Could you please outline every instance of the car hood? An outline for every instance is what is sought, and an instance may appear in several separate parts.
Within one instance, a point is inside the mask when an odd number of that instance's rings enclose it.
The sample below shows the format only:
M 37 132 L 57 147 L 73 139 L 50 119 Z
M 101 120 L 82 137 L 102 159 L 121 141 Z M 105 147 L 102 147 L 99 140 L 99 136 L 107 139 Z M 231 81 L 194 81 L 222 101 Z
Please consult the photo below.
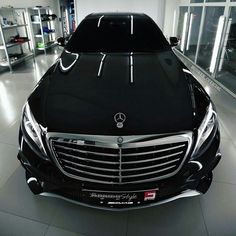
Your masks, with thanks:
M 92 53 L 70 54 L 64 51 L 60 59 L 49 71 L 43 78 L 41 82 L 29 98 L 30 107 L 36 120 L 50 132 L 60 132 L 86 134 L 113 135 L 136 135 L 169 133 L 189 130 L 193 130 L 193 103 L 188 79 L 183 71 L 183 65 L 171 51 L 155 53 L 138 53 L 108 54 Z M 114 116 L 120 112 L 125 114 L 126 118 L 122 128 L 118 128 Z

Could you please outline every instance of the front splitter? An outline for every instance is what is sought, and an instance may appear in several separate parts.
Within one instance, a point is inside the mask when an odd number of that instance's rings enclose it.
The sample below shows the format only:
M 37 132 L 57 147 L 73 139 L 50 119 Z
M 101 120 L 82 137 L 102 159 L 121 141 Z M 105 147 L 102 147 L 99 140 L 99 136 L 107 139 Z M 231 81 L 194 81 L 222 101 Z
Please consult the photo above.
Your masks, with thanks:
M 145 205 L 141 205 L 137 207 L 132 207 L 126 208 L 128 207 L 121 208 L 107 207 L 97 206 L 76 201 L 70 199 L 53 193 L 45 192 L 44 192 L 38 195 L 56 198 L 65 200 L 65 201 L 84 206 L 92 208 L 105 210 L 110 211 L 126 211 L 140 209 L 151 207 L 164 204 L 170 202 L 174 201 L 178 199 L 189 197 L 192 197 L 201 195 L 201 193 L 195 190 L 185 190 L 180 194 L 170 198 L 153 203 L 152 203 Z

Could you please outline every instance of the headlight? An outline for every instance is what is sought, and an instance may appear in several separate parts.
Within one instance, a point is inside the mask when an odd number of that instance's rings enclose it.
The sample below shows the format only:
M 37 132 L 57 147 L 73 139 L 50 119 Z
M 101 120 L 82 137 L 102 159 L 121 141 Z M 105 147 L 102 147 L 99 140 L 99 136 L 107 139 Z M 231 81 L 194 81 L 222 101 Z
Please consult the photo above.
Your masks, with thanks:
M 29 104 L 27 102 L 23 110 L 22 123 L 23 129 L 27 134 L 29 137 L 43 154 L 47 156 L 46 151 L 43 144 L 41 135 L 42 133 L 42 131 L 40 127 L 36 121 L 35 120 L 30 110 Z
M 197 153 L 200 149 L 204 143 L 210 135 L 212 132 L 214 128 L 217 123 L 217 115 L 213 108 L 212 104 L 210 102 L 210 106 L 209 104 L 205 117 L 202 122 L 198 130 L 198 135 L 197 140 L 193 154 Z

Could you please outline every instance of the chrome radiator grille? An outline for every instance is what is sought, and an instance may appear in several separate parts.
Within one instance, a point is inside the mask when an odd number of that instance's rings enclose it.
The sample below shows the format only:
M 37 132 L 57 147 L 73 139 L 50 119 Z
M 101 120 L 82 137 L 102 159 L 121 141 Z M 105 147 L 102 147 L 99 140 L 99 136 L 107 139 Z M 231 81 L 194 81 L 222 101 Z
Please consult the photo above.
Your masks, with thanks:
M 172 176 L 178 172 L 182 166 L 191 146 L 191 132 L 186 134 L 176 135 L 160 138 L 156 136 L 127 136 L 123 137 L 107 136 L 89 136 L 85 135 L 81 136 L 74 135 L 52 134 L 48 137 L 50 147 L 52 155 L 59 169 L 67 176 L 85 181 L 109 184 L 123 184 L 144 182 L 148 182 L 165 178 Z

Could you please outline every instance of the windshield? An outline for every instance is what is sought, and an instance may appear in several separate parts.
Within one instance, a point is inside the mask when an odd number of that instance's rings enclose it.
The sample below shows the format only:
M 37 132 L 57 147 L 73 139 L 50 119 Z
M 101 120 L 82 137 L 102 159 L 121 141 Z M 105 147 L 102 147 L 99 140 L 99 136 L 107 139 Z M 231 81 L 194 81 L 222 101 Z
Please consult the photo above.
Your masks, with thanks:
M 148 17 L 140 17 L 129 15 L 131 16 L 102 16 L 98 19 L 99 18 L 88 18 L 81 22 L 76 31 L 71 38 L 66 46 L 67 51 L 78 53 L 83 52 L 153 52 L 161 50 L 165 50 L 169 49 L 169 45 L 167 41 L 163 35 L 161 31 L 152 19 Z

